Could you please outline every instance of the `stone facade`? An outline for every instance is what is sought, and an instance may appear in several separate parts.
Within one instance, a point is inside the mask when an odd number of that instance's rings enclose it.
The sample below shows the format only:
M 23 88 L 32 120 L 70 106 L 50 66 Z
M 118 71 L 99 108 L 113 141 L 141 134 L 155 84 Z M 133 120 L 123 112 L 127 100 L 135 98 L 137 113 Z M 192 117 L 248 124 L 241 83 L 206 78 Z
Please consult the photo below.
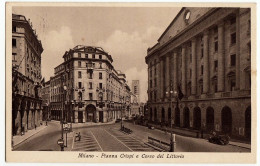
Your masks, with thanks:
M 12 82 L 12 134 L 14 135 L 26 132 L 28 130 L 39 126 L 42 120 L 42 108 L 41 103 L 42 103 L 40 90 L 41 84 L 41 54 L 43 51 L 42 45 L 35 32 L 32 28 L 32 24 L 30 20 L 26 20 L 25 16 L 13 14 L 12 17 Z
M 244 8 L 182 8 L 176 17 L 161 36 L 158 40 L 157 44 L 147 50 L 146 62 L 148 65 L 148 95 L 149 119 L 153 122 L 162 122 L 169 125 L 171 121 L 175 126 L 189 128 L 199 130 L 214 130 L 240 137 L 250 137 L 251 133 L 251 62 L 250 9 Z M 177 92 L 179 86 L 185 97 L 180 101 L 173 95 L 169 92 Z
M 63 109 L 63 118 L 69 122 L 81 123 L 88 122 L 107 122 L 121 117 L 122 112 L 124 116 L 130 102 L 130 89 L 126 82 L 126 76 L 120 71 L 115 69 L 112 64 L 113 60 L 111 55 L 107 54 L 101 47 L 83 46 L 79 45 L 64 53 L 64 62 L 55 68 L 55 76 L 50 78 L 51 90 L 51 113 L 52 119 L 59 120 L 61 119 L 61 113 Z
M 49 110 L 50 106 L 50 81 L 46 81 L 48 82 L 44 82 L 42 86 L 41 93 L 42 98 L 43 114 L 43 120 L 50 120 L 50 108 Z

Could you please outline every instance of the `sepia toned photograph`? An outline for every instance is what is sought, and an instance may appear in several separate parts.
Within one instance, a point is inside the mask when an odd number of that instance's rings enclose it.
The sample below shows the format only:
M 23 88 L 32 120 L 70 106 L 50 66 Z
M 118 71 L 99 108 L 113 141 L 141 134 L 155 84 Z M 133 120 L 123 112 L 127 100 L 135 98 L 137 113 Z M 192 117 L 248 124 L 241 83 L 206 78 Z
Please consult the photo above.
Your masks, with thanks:
M 235 4 L 231 6 L 227 4 L 202 6 L 198 3 L 193 6 L 184 4 L 142 3 L 6 3 L 6 10 L 6 61 L 7 67 L 6 106 L 6 143 L 7 161 L 20 162 L 48 162 L 52 161 L 65 162 L 115 162 L 123 160 L 148 163 L 154 161 L 172 163 L 204 162 L 251 163 L 256 162 L 256 93 L 256 82 L 255 21 L 255 4 Z M 210 154 L 223 157 L 223 162 L 206 156 Z M 249 156 L 234 161 L 230 159 L 240 155 Z M 29 156 L 38 156 L 32 161 L 28 160 Z M 198 154 L 202 160 L 191 157 Z M 64 155 L 66 159 L 60 160 Z

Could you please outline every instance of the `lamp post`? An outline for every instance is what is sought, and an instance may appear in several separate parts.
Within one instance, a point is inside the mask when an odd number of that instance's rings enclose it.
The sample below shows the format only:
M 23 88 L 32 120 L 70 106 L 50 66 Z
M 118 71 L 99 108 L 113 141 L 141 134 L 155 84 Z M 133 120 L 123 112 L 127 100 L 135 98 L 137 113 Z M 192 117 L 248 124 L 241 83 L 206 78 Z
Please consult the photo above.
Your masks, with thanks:
M 174 152 L 175 140 L 175 133 L 173 136 L 172 127 L 172 114 L 171 112 L 170 123 L 170 131 L 171 135 L 170 140 L 170 152 Z M 170 106 L 172 112 L 172 96 L 174 93 L 174 97 L 177 98 L 178 98 L 178 94 L 177 91 L 173 91 L 173 87 L 172 80 L 170 82 L 170 89 L 169 93 L 168 91 L 166 91 L 166 95 L 170 94 Z M 177 100 L 177 104 L 178 106 L 178 102 Z
M 65 98 L 67 87 L 67 86 L 63 84 L 65 75 L 62 75 L 61 80 L 61 85 L 63 90 L 62 105 L 61 120 L 61 138 L 60 142 L 62 143 L 59 144 L 61 148 L 61 151 L 64 151 L 64 145 L 63 130 L 63 125 L 64 121 L 63 123 L 64 115 L 63 117 L 65 105 Z

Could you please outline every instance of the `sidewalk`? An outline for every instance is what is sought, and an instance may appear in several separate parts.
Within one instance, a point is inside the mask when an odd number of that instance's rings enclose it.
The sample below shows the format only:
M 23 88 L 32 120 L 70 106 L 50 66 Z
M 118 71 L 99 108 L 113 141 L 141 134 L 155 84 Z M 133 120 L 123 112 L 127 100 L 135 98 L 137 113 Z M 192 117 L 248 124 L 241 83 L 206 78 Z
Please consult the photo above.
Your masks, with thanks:
M 160 125 L 148 124 L 155 127 L 155 129 L 166 131 L 164 130 L 167 129 L 167 132 L 171 132 L 169 131 L 172 130 L 173 133 L 180 135 L 191 137 L 197 138 L 198 135 L 198 138 L 201 138 L 201 133 L 199 131 L 193 130 L 182 128 L 171 128 L 173 129 L 162 127 L 161 129 Z M 231 138 L 229 144 L 229 145 L 236 146 L 248 149 L 251 149 L 251 144 L 249 143 L 245 143 L 241 141 L 234 139 Z M 209 134 L 204 132 L 202 140 L 203 139 L 207 139 L 209 136 Z
M 25 134 L 21 136 L 22 135 L 17 135 L 13 136 L 13 147 L 18 145 L 19 144 L 23 142 L 32 136 L 39 132 L 49 126 L 42 125 L 36 128 L 36 130 L 34 129 L 29 130 L 26 132 L 25 133 Z

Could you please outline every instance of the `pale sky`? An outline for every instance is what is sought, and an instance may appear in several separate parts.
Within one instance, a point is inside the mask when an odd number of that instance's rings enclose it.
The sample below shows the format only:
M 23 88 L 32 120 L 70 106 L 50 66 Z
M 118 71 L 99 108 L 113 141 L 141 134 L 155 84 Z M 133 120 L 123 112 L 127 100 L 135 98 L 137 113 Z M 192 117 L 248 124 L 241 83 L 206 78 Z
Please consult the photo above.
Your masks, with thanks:
M 55 67 L 63 62 L 63 54 L 68 50 L 78 45 L 87 45 L 101 47 L 112 56 L 114 61 L 113 64 L 116 70 L 120 70 L 125 73 L 130 87 L 131 87 L 131 80 L 140 79 L 140 98 L 143 103 L 147 100 L 147 92 L 148 80 L 147 66 L 145 62 L 145 57 L 147 54 L 147 48 L 153 46 L 157 41 L 160 36 L 171 22 L 179 11 L 181 8 L 165 7 L 80 7 L 14 7 L 12 13 L 24 15 L 27 20 L 30 19 L 37 34 L 42 43 L 44 50 L 42 54 L 42 75 L 46 81 L 49 80 L 49 77 L 54 75 L 54 67 Z

